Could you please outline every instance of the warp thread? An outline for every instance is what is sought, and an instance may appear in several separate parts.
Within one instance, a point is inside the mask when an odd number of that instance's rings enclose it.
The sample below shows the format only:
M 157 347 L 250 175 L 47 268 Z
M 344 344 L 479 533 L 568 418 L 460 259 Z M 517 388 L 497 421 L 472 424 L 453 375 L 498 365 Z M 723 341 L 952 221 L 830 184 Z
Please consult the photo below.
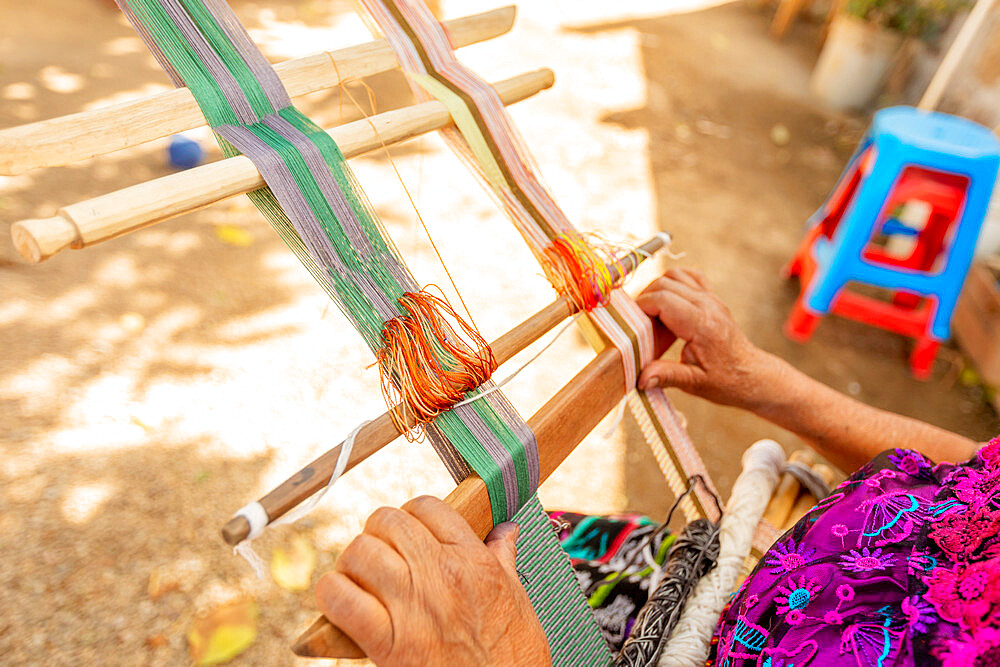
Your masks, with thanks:
M 665 641 L 677 623 L 688 599 L 697 582 L 714 566 L 719 554 L 719 526 L 705 519 L 698 519 L 688 524 L 673 546 L 663 569 L 663 576 L 637 617 L 631 633 L 613 664 L 617 667 L 633 667 L 655 665 Z
M 659 660 L 659 667 L 695 667 L 703 664 L 708 654 L 711 637 L 719 617 L 735 586 L 736 581 L 752 545 L 754 534 L 776 485 L 785 461 L 784 449 L 772 440 L 760 440 L 743 454 L 743 470 L 735 482 L 727 508 L 720 522 L 720 552 L 716 568 L 700 580 L 666 645 L 670 649 L 662 654 Z

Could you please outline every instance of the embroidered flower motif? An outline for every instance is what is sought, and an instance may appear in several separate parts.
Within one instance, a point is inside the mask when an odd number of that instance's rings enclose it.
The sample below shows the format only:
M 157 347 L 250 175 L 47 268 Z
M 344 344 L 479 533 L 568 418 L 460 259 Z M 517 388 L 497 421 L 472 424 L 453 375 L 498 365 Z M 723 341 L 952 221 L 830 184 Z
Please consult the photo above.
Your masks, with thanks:
M 837 598 L 842 602 L 848 602 L 854 599 L 855 592 L 852 586 L 845 584 L 837 586 L 836 592 Z
M 931 528 L 929 534 L 939 547 L 956 560 L 966 560 L 976 552 L 985 541 L 997 535 L 1000 525 L 1000 512 L 981 508 L 970 509 L 960 514 L 944 514 Z
M 1000 436 L 991 439 L 988 444 L 979 450 L 978 457 L 986 467 L 991 469 L 1000 467 Z
M 803 613 L 800 609 L 792 609 L 787 613 L 785 617 L 785 621 L 790 625 L 799 625 L 803 621 L 805 617 Z
M 778 585 L 777 590 L 781 595 L 775 597 L 778 613 L 787 615 L 792 611 L 800 611 L 808 606 L 814 596 L 821 588 L 814 579 L 807 579 L 803 576 L 799 578 L 797 583 L 792 577 L 787 580 L 788 587 Z
M 920 453 L 912 450 L 897 449 L 888 456 L 888 460 L 902 472 L 914 477 L 929 474 L 931 470 L 930 462 Z
M 776 544 L 769 553 L 765 564 L 774 571 L 784 572 L 788 573 L 809 563 L 817 550 L 813 548 L 808 548 L 796 543 L 792 537 L 786 542 Z
M 921 633 L 927 633 L 932 625 L 937 622 L 937 616 L 931 604 L 922 599 L 920 596 L 915 595 L 903 600 L 901 604 L 901 610 L 906 623 L 913 631 Z
M 837 537 L 841 537 L 842 538 L 848 535 L 849 531 L 848 527 L 844 524 L 835 524 L 831 529 L 832 534 Z
M 981 470 L 965 466 L 956 468 L 948 477 L 947 482 L 952 486 L 955 497 L 974 508 L 986 507 L 992 504 L 1000 504 L 1000 466 L 994 465 Z
M 957 638 L 945 640 L 942 650 L 932 651 L 944 667 L 985 667 L 1000 664 L 1000 628 L 984 627 L 965 634 Z
M 856 573 L 883 570 L 893 566 L 895 562 L 894 556 L 889 553 L 883 554 L 881 548 L 877 548 L 872 550 L 866 547 L 860 551 L 856 550 L 851 550 L 848 555 L 841 556 L 841 563 L 844 569 Z
M 824 614 L 823 619 L 824 622 L 833 625 L 839 625 L 843 623 L 844 619 L 842 614 L 835 610 L 830 610 Z
M 991 619 L 1000 622 L 1000 558 L 972 563 L 968 566 L 956 565 L 953 569 L 935 568 L 924 581 L 929 587 L 923 598 L 933 605 L 942 619 L 957 623 L 964 628 L 971 629 L 980 627 Z

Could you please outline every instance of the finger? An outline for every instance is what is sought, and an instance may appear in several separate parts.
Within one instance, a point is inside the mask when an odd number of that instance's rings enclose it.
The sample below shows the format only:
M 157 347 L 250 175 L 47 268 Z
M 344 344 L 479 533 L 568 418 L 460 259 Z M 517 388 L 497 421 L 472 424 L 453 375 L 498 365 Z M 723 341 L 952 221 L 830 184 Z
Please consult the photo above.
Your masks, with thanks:
M 636 385 L 643 390 L 659 387 L 674 387 L 687 391 L 693 390 L 705 377 L 704 371 L 697 366 L 670 360 L 655 360 L 644 366 Z
M 663 325 L 677 336 L 685 340 L 691 340 L 695 335 L 703 318 L 700 309 L 688 300 L 670 291 L 664 290 L 660 290 L 640 295 L 636 300 L 637 305 L 649 316 L 659 318 Z
M 466 520 L 460 514 L 440 499 L 425 495 L 411 500 L 403 505 L 401 509 L 409 513 L 421 522 L 424 526 L 438 541 L 448 544 L 471 544 L 481 542 Z
M 369 516 L 365 526 L 364 532 L 381 540 L 395 549 L 408 563 L 425 556 L 431 549 L 438 545 L 438 541 L 432 533 L 416 518 L 408 512 L 399 509 L 383 507 L 378 509 Z
M 345 575 L 366 591 L 378 598 L 387 607 L 392 597 L 397 591 L 407 589 L 410 577 L 408 565 L 392 547 L 378 538 L 366 533 L 362 533 L 354 539 L 337 559 L 334 566 L 336 571 Z
M 705 302 L 706 292 L 691 278 L 684 273 L 684 280 L 666 276 L 655 281 L 659 285 L 661 289 L 672 292 L 698 306 L 702 306 Z
M 330 572 L 322 576 L 315 587 L 315 598 L 319 609 L 330 622 L 346 634 L 373 660 L 378 663 L 390 654 L 393 644 L 394 633 L 390 616 L 387 610 L 379 600 L 342 574 L 337 572 Z
M 516 567 L 517 546 L 516 545 L 520 530 L 519 524 L 511 522 L 497 524 L 484 541 L 486 545 L 497 558 L 506 571 L 516 579 L 518 579 Z
M 703 272 L 697 269 L 686 269 L 686 271 L 703 290 L 711 292 L 711 286 L 707 278 Z
M 699 281 L 694 270 L 690 270 L 685 268 L 676 267 L 669 270 L 664 275 L 671 279 L 684 284 L 698 291 L 704 291 L 705 287 L 703 283 Z

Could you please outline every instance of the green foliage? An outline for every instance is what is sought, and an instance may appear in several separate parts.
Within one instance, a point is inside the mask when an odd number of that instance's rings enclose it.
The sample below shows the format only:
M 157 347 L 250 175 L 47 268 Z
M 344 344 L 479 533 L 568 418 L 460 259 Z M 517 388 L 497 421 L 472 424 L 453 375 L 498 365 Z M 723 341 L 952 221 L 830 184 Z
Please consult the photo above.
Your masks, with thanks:
M 971 4 L 969 0 L 848 0 L 846 12 L 876 26 L 899 32 L 907 36 L 927 39 L 938 35 L 947 25 L 948 21 L 955 12 Z

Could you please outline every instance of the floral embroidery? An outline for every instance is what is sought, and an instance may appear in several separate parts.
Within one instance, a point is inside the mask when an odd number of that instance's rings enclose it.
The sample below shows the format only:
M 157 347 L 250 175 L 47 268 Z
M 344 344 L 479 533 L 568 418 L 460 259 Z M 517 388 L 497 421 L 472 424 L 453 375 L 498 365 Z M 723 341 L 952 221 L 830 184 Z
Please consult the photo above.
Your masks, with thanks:
M 963 502 L 975 508 L 987 506 L 991 504 L 1000 502 L 1000 467 L 994 467 L 981 470 L 964 467 L 959 467 L 949 477 L 947 481 L 953 486 L 954 495 Z
M 915 528 L 922 524 L 922 517 L 919 511 L 919 502 L 912 494 L 904 492 L 894 492 L 879 495 L 862 503 L 862 508 L 868 512 L 865 522 L 865 529 L 861 535 L 865 538 L 869 538 L 874 545 L 879 546 L 900 542 L 909 538 Z
M 917 632 L 922 633 L 927 633 L 929 629 L 937 620 L 937 616 L 931 604 L 922 599 L 920 596 L 914 595 L 904 599 L 901 605 L 901 611 L 908 627 Z
M 968 510 L 963 513 L 948 514 L 940 517 L 937 523 L 931 527 L 929 535 L 938 545 L 943 550 L 956 560 L 966 560 L 978 550 L 986 540 L 995 537 L 1000 529 L 1000 512 L 981 508 Z
M 857 573 L 882 570 L 892 567 L 895 562 L 893 555 L 888 553 L 883 554 L 881 548 L 877 548 L 872 550 L 866 547 L 859 551 L 855 550 L 851 550 L 848 555 L 841 556 L 841 562 L 846 570 Z
M 805 547 L 796 543 L 794 539 L 790 538 L 787 542 L 776 544 L 769 553 L 766 562 L 767 566 L 775 571 L 790 572 L 809 563 L 817 549 Z
M 814 596 L 820 589 L 819 584 L 812 579 L 808 580 L 804 577 L 800 577 L 797 583 L 790 577 L 787 582 L 788 586 L 778 586 L 776 590 L 783 595 L 774 598 L 778 606 L 778 613 L 787 614 L 792 611 L 800 611 L 808 606 Z
M 817 667 L 830 664 L 848 664 L 863 667 L 910 667 L 941 664 L 962 667 L 1000 667 L 1000 441 L 997 437 L 968 462 L 934 464 L 921 454 L 900 449 L 883 453 L 841 485 L 777 543 L 748 578 L 719 624 L 717 648 L 708 663 L 721 667 Z M 801 652 L 806 637 L 816 651 Z
M 957 565 L 952 569 L 940 567 L 933 570 L 925 580 L 929 588 L 924 596 L 935 608 L 942 619 L 957 623 L 964 628 L 977 628 L 990 621 L 1000 622 L 1000 576 L 996 576 L 1000 569 L 1000 558 L 995 558 L 985 561 L 976 562 L 967 566 Z
M 925 551 L 914 551 L 908 558 L 908 574 L 913 575 L 922 574 L 933 569 L 937 566 L 937 558 L 930 555 Z
M 911 476 L 916 477 L 930 474 L 931 470 L 930 462 L 921 454 L 912 450 L 905 450 L 897 448 L 894 453 L 888 456 L 888 460 L 902 472 Z
M 1000 628 L 992 627 L 983 627 L 954 639 L 947 639 L 943 644 L 943 650 L 939 655 L 943 667 L 988 667 L 1000 664 Z
M 977 456 L 987 468 L 994 469 L 1000 467 L 1000 436 L 994 438 L 985 446 L 978 451 Z

